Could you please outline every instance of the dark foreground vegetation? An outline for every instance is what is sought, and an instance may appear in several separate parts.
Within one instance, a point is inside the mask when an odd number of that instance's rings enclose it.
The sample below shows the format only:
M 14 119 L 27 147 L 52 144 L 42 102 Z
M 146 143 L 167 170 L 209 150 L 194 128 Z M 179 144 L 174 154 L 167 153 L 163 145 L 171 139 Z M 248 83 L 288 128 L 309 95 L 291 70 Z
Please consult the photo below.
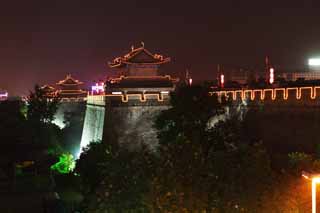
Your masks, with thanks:
M 1 199 L 7 199 L 6 205 L 0 206 L 0 212 L 18 209 L 14 205 L 37 206 L 39 208 L 29 212 L 41 212 L 44 207 L 55 212 L 70 212 L 74 211 L 98 213 L 129 212 L 238 212 L 311 212 L 311 184 L 300 176 L 302 170 L 320 171 L 320 150 L 316 143 L 309 145 L 307 140 L 305 150 L 302 142 L 298 147 L 290 145 L 290 140 L 282 142 L 280 151 L 276 143 L 266 144 L 260 131 L 255 131 L 254 126 L 260 122 L 261 116 L 256 116 L 248 111 L 234 108 L 226 101 L 219 102 L 216 97 L 210 96 L 205 86 L 180 87 L 171 97 L 172 108 L 162 112 L 155 121 L 154 125 L 158 132 L 159 146 L 151 152 L 148 146 L 129 150 L 115 141 L 107 143 L 94 142 L 83 151 L 73 170 L 74 162 L 68 151 L 68 141 L 64 141 L 66 130 L 61 130 L 51 123 L 58 101 L 48 102 L 39 94 L 29 100 L 28 106 L 6 102 L 0 103 L 0 131 L 2 135 L 1 164 L 0 175 L 2 187 Z

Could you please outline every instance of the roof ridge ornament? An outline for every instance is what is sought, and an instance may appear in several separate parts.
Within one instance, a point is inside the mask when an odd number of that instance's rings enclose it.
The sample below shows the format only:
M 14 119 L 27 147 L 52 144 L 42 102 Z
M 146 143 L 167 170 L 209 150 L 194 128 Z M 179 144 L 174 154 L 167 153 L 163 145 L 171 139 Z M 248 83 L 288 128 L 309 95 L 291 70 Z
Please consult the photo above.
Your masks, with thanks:
M 164 64 L 170 61 L 170 58 L 159 54 L 154 54 L 145 49 L 145 44 L 142 40 L 141 45 L 143 46 L 137 47 L 131 46 L 131 51 L 123 56 L 118 57 L 114 58 L 112 62 L 108 62 L 109 67 L 113 68 L 118 67 L 127 66 L 133 64 L 148 64 L 157 65 Z M 144 54 L 148 56 L 144 56 L 141 58 L 136 60 L 136 56 L 141 55 L 139 54 Z

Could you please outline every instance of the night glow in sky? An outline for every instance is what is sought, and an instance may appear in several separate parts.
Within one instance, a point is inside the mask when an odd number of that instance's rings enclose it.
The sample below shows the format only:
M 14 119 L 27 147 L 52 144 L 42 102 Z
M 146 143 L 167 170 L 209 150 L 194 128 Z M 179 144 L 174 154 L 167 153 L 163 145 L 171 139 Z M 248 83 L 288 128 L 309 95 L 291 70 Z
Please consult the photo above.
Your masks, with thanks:
M 263 68 L 265 55 L 269 56 L 276 69 L 296 70 L 302 68 L 306 64 L 308 58 L 318 54 L 320 50 L 320 41 L 319 14 L 317 8 L 299 1 L 269 1 L 265 3 L 255 1 L 234 3 L 226 1 L 203 1 L 199 2 L 189 1 L 150 1 L 144 0 L 134 1 L 45 1 L 31 0 L 18 2 L 7 1 L 2 4 L 0 10 L 1 15 L 0 52 L 1 61 L 0 68 L 1 75 L 0 82 L 0 88 L 8 90 L 9 94 L 27 94 L 35 83 L 46 84 L 54 83 L 62 79 L 67 73 L 71 73 L 86 84 L 89 89 L 94 80 L 100 80 L 115 74 L 107 66 L 108 61 L 129 51 L 132 45 L 138 46 L 142 40 L 148 50 L 157 52 L 172 58 L 172 62 L 164 67 L 164 71 L 174 76 L 182 77 L 187 68 L 195 80 L 204 79 L 216 79 L 216 70 L 217 64 L 221 64 L 221 70 L 245 68 L 256 69 Z

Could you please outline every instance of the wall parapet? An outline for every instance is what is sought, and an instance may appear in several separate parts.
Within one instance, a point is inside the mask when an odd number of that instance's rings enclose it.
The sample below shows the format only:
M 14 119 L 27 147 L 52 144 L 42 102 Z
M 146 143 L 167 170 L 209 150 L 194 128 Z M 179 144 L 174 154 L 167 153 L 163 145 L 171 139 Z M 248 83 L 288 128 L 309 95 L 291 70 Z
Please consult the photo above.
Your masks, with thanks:
M 169 93 L 136 93 L 132 94 L 118 94 L 112 95 L 114 94 L 98 95 L 89 95 L 87 98 L 87 104 L 104 106 L 106 101 L 108 100 L 121 102 L 123 103 L 127 103 L 131 101 L 140 102 L 155 101 L 161 103 L 169 100 Z
M 241 101 L 245 100 L 258 101 L 265 101 L 269 100 L 273 101 L 282 100 L 288 101 L 299 100 L 315 100 L 320 99 L 320 86 L 311 86 L 309 87 L 296 87 L 278 88 L 256 89 L 229 90 L 225 90 L 210 92 L 211 95 L 216 95 L 219 97 L 225 97 L 230 98 L 234 101 Z

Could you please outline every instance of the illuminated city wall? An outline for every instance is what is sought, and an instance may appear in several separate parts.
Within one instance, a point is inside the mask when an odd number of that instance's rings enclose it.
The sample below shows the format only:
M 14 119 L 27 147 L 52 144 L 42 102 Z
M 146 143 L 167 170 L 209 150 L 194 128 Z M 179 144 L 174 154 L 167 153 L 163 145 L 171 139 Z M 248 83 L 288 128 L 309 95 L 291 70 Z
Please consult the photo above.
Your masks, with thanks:
M 320 131 L 320 87 L 306 87 L 263 89 L 219 91 L 211 93 L 220 97 L 227 96 L 232 100 L 235 105 L 241 104 L 246 106 L 246 114 L 245 118 L 250 121 L 248 125 L 248 131 L 250 136 L 260 138 L 273 149 L 289 149 L 292 151 L 309 151 L 314 149 L 320 141 L 318 134 Z M 169 108 L 169 95 L 150 94 L 146 95 L 138 94 L 131 94 L 127 96 L 123 95 L 89 96 L 81 145 L 83 147 L 92 141 L 102 140 L 105 142 L 117 142 L 124 144 L 128 147 L 134 147 L 144 144 L 152 148 L 157 145 L 156 131 L 153 127 L 153 122 L 155 118 L 161 111 Z M 299 150 L 302 146 L 304 150 Z
M 275 102 L 279 101 L 283 103 L 283 101 L 297 103 L 307 104 L 305 103 L 317 105 L 317 99 L 320 99 L 320 86 L 316 86 L 314 87 L 303 87 L 281 88 L 259 89 L 230 90 L 226 90 L 214 92 L 210 93 L 213 95 L 215 94 L 221 97 L 227 97 L 234 101 L 252 101 L 257 102 L 261 101 L 266 102 Z
M 245 103 L 247 106 L 246 121 L 247 119 L 247 137 L 260 138 L 267 146 L 271 150 L 284 151 L 282 152 L 293 151 L 299 151 L 310 152 L 315 150 L 320 143 L 319 137 L 320 129 L 320 87 L 316 86 L 313 87 L 261 89 L 245 90 L 237 90 L 213 92 L 212 94 L 216 94 L 220 97 L 226 96 L 233 100 L 233 104 Z
M 79 155 L 81 151 L 81 150 L 89 144 L 89 143 L 94 142 L 101 141 L 102 139 L 104 122 L 105 112 L 105 97 L 103 96 L 89 96 L 87 100 L 86 112 L 85 114 L 84 125 L 81 140 L 80 146 L 80 150 Z
M 117 142 L 122 145 L 130 149 L 134 149 L 138 147 L 145 146 L 151 149 L 155 148 L 158 144 L 158 141 L 156 131 L 153 126 L 154 124 L 154 120 L 159 113 L 164 110 L 168 109 L 168 106 L 163 105 L 158 106 L 154 105 L 143 105 L 138 106 L 126 106 L 128 107 L 120 106 L 107 108 L 106 113 L 106 119 L 104 131 L 104 136 L 103 141 L 107 142 Z
M 117 142 L 121 144 L 125 144 L 128 148 L 132 147 L 133 148 L 143 144 L 152 149 L 157 143 L 156 131 L 153 127 L 153 122 L 156 116 L 162 111 L 168 109 L 169 105 L 169 93 L 154 93 L 152 94 L 105 95 L 98 95 L 88 96 L 87 101 L 87 106 L 81 143 L 81 149 L 87 146 L 90 142 L 102 140 L 104 142 Z
M 86 103 L 85 101 L 79 102 L 79 101 L 77 102 L 62 102 L 60 103 L 56 113 L 55 114 L 55 118 L 53 121 L 53 123 L 60 127 L 61 129 L 65 127 L 65 114 L 68 113 L 72 115 L 74 118 L 74 116 L 78 117 L 76 119 L 82 122 L 85 111 L 85 107 Z

